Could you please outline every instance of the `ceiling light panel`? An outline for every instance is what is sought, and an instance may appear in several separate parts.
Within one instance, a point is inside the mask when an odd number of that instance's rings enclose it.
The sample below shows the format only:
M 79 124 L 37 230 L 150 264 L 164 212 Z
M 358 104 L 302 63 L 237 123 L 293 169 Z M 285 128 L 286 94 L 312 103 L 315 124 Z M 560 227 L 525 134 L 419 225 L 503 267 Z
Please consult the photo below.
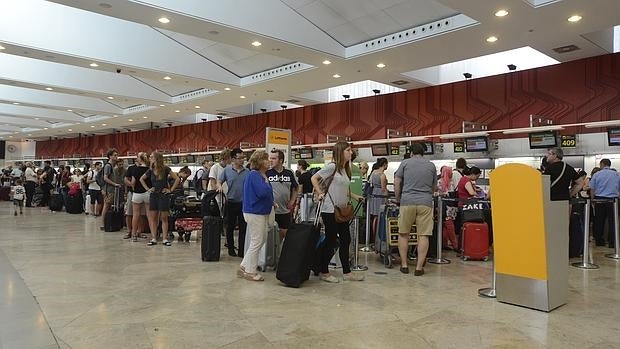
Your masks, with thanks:
M 500 17 L 504 17 L 508 15 L 509 13 L 508 11 L 504 9 L 501 9 L 495 12 L 495 16 Z

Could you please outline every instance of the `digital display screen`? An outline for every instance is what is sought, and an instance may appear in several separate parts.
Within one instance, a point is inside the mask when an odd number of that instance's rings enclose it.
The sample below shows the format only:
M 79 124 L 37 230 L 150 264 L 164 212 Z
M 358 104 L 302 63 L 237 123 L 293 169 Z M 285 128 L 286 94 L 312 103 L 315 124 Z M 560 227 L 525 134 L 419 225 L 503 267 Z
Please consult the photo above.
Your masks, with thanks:
M 135 159 L 133 158 L 126 158 L 128 159 L 124 159 L 126 160 L 128 165 L 132 165 L 135 164 Z
M 551 148 L 557 146 L 557 140 L 556 133 L 552 131 L 545 132 L 529 133 L 529 139 L 530 149 L 546 149 Z
M 297 151 L 299 151 L 300 159 L 312 159 L 314 156 L 313 149 L 311 148 L 302 148 Z
M 204 155 L 196 155 L 195 158 L 196 164 L 202 165 L 205 160 L 206 160 L 206 156 Z
M 488 151 L 488 141 L 486 137 L 477 137 L 475 138 L 469 138 L 465 140 L 465 147 L 467 152 L 479 152 Z
M 607 130 L 608 136 L 608 145 L 611 146 L 620 146 L 620 128 L 613 128 Z
M 434 143 L 432 142 L 424 142 L 423 145 L 425 146 L 425 150 L 424 154 L 427 155 L 433 155 L 434 153 Z
M 372 156 L 388 156 L 389 154 L 389 149 L 388 144 L 372 144 L 371 147 Z
M 51 161 L 52 165 L 53 166 L 58 167 L 60 163 L 60 161 L 58 160 L 53 160 Z

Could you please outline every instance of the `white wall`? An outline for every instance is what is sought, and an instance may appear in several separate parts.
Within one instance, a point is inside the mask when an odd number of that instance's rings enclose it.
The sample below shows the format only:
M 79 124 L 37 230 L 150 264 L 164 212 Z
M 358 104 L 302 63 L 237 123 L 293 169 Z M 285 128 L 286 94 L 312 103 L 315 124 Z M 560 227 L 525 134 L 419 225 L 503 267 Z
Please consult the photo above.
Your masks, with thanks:
M 5 147 L 5 159 L 1 165 L 4 166 L 12 163 L 13 161 L 27 159 L 27 158 L 34 159 L 36 152 L 36 142 L 19 142 L 7 141 Z M 9 151 L 14 150 L 15 151 Z

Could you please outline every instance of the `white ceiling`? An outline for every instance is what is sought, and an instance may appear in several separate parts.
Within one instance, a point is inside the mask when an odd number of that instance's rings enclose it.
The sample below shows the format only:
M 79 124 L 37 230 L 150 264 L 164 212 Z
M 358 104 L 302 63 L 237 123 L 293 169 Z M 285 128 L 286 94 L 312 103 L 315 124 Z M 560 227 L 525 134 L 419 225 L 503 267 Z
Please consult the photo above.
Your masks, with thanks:
M 5 49 L 0 51 L 0 137 L 16 139 L 45 139 L 50 136 L 71 136 L 77 133 L 107 133 L 120 129 L 136 129 L 169 122 L 182 123 L 197 120 L 196 112 L 213 115 L 220 111 L 259 110 L 263 106 L 317 94 L 312 92 L 359 81 L 370 80 L 386 84 L 399 80 L 410 81 L 401 88 L 411 89 L 434 84 L 432 80 L 413 80 L 406 73 L 527 46 L 561 62 L 609 53 L 613 45 L 612 27 L 620 23 L 620 1 L 536 0 L 256 0 L 95 0 L 2 0 L 0 4 L 0 45 Z M 553 48 L 574 44 L 581 50 L 558 55 Z M 501 8 L 509 10 L 509 16 L 500 19 L 493 14 Z M 584 16 L 581 22 L 569 23 L 566 18 L 574 14 Z M 500 39 L 491 45 L 484 40 L 493 34 Z M 167 16 L 171 22 L 163 25 L 157 19 Z M 379 62 L 388 65 L 382 69 L 375 67 Z M 321 102 L 304 99 L 301 104 Z M 260 47 L 251 46 L 255 40 L 262 43 Z M 326 59 L 331 61 L 330 65 L 321 64 Z

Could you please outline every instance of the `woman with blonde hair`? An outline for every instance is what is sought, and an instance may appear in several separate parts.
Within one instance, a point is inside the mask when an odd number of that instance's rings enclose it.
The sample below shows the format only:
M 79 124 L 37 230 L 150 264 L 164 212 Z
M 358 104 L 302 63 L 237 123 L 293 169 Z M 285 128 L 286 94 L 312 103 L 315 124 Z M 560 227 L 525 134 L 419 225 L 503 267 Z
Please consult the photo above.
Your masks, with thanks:
M 163 242 L 163 246 L 171 246 L 172 242 L 167 239 L 168 233 L 168 220 L 170 205 L 170 201 L 168 195 L 175 190 L 179 183 L 179 177 L 169 167 L 164 165 L 163 155 L 157 151 L 150 154 L 150 167 L 140 178 L 140 182 L 146 191 L 150 193 L 149 202 L 149 209 L 147 214 L 152 238 L 147 245 L 152 246 L 157 245 L 157 230 L 159 221 L 161 221 Z M 168 187 L 168 178 L 171 177 L 174 181 L 171 187 Z M 150 178 L 150 184 L 146 182 Z
M 126 177 L 129 185 L 132 189 L 131 202 L 127 204 L 130 205 L 132 209 L 127 214 L 132 216 L 131 224 L 132 226 L 132 241 L 136 242 L 140 234 L 144 232 L 144 228 L 142 216 L 149 210 L 149 204 L 150 194 L 141 183 L 140 178 L 149 170 L 149 162 L 147 153 L 143 152 L 139 152 L 136 157 L 136 165 L 129 167 Z M 145 182 L 150 186 L 152 185 L 150 178 L 146 178 Z
M 258 253 L 266 241 L 270 214 L 274 204 L 273 190 L 266 173 L 269 168 L 269 157 L 267 152 L 263 150 L 257 150 L 252 155 L 249 161 L 251 171 L 245 178 L 242 203 L 243 215 L 247 225 L 247 234 L 250 234 L 250 245 L 244 255 L 243 259 L 237 272 L 239 276 L 251 281 L 264 281 L 263 277 L 256 272 L 258 261 Z
M 328 265 L 334 254 L 335 249 L 339 247 L 339 256 L 342 264 L 344 280 L 360 281 L 364 279 L 363 275 L 352 273 L 350 269 L 349 256 L 349 246 L 351 239 L 349 228 L 349 222 L 336 222 L 335 215 L 335 209 L 348 203 L 351 198 L 362 201 L 363 197 L 352 193 L 350 189 L 351 173 L 351 160 L 353 152 L 351 145 L 346 142 L 337 142 L 333 148 L 333 162 L 328 164 L 311 178 L 315 190 L 318 194 L 318 199 L 323 201 L 321 208 L 321 215 L 325 228 L 325 240 L 320 252 L 320 279 L 327 282 L 336 283 L 340 280 L 329 273 Z M 337 245 L 340 239 L 340 246 Z M 322 181 L 326 185 L 321 185 Z

